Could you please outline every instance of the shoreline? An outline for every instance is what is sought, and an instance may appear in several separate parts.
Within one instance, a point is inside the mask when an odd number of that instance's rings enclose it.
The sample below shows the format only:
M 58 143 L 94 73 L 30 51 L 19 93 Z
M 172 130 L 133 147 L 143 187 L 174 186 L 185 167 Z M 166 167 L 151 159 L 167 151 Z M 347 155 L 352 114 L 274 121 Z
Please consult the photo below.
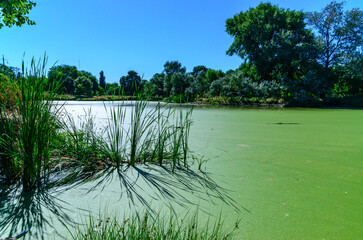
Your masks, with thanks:
M 356 95 L 358 96 L 339 97 L 335 97 L 324 99 L 320 99 L 314 98 L 285 100 L 283 99 L 275 99 L 259 100 L 255 98 L 251 99 L 238 99 L 218 97 L 208 98 L 200 98 L 190 102 L 176 102 L 166 98 L 152 98 L 147 101 L 160 101 L 164 102 L 190 105 L 195 106 L 225 107 L 242 107 L 265 108 L 291 108 L 295 107 L 304 108 L 351 108 L 358 109 L 363 108 L 363 95 Z M 55 100 L 60 101 L 83 101 L 96 102 L 119 101 L 124 101 L 137 100 L 137 96 L 116 96 L 108 95 L 89 97 L 85 97 L 70 95 L 61 95 Z

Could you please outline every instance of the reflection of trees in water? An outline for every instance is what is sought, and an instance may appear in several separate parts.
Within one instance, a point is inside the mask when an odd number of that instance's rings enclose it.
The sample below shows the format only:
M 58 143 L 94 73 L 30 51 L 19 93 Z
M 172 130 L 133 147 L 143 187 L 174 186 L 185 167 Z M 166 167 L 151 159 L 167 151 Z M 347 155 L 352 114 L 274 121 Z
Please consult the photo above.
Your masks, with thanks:
M 228 195 L 228 191 L 217 184 L 208 173 L 184 168 L 179 168 L 174 172 L 167 166 L 159 167 L 154 165 L 145 167 L 128 167 L 119 172 L 114 168 L 107 169 L 100 172 L 85 172 L 80 169 L 74 169 L 57 181 L 52 184 L 52 190 L 39 190 L 24 194 L 16 194 L 3 191 L 0 196 L 0 233 L 4 235 L 4 232 L 11 236 L 21 231 L 28 230 L 27 238 L 32 239 L 46 239 L 45 231 L 56 232 L 55 225 L 55 220 L 60 221 L 69 226 L 76 224 L 67 213 L 73 211 L 68 204 L 55 196 L 58 193 L 67 194 L 68 190 L 82 185 L 91 182 L 92 186 L 83 194 L 86 195 L 94 191 L 100 192 L 107 191 L 107 185 L 114 181 L 118 181 L 120 188 L 119 195 L 120 199 L 126 197 L 129 201 L 130 207 L 140 204 L 152 212 L 156 211 L 150 205 L 150 199 L 157 201 L 162 201 L 169 205 L 172 203 L 184 207 L 189 207 L 193 205 L 200 205 L 199 209 L 203 210 L 203 203 L 214 204 L 220 203 L 231 206 L 238 211 L 235 202 Z M 198 204 L 188 198 L 188 194 L 198 199 Z M 53 189 L 63 189 L 57 192 Z

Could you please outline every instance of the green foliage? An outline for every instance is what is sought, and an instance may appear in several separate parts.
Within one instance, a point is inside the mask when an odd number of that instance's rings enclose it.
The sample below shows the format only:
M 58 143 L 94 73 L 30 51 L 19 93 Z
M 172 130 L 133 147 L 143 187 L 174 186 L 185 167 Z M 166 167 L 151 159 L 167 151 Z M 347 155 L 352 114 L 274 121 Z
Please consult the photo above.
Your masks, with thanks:
M 61 155 L 70 157 L 67 160 L 68 164 L 72 164 L 74 166 L 82 166 L 87 168 L 85 169 L 91 169 L 98 165 L 96 161 L 106 161 L 106 158 L 103 159 L 99 158 L 100 149 L 102 142 L 97 134 L 96 124 L 94 118 L 91 113 L 91 110 L 85 111 L 84 115 L 78 117 L 77 122 L 70 114 L 66 113 L 64 118 L 60 122 L 60 131 L 53 142 L 53 147 L 59 151 Z
M 47 181 L 50 167 L 50 140 L 53 138 L 57 124 L 58 110 L 57 105 L 52 102 L 55 97 L 59 86 L 56 82 L 52 85 L 49 85 L 45 75 L 46 65 L 46 57 L 44 60 L 37 62 L 33 59 L 31 63 L 31 67 L 29 71 L 23 68 L 24 77 L 20 80 L 10 79 L 8 83 L 13 93 L 13 109 L 7 109 L 9 98 L 5 98 L 5 102 L 0 102 L 0 149 L 2 153 L 0 156 L 0 165 L 5 166 L 12 171 L 7 171 L 6 177 L 21 177 L 23 189 L 23 191 L 29 191 Z
M 122 94 L 122 90 L 118 84 L 116 83 L 106 83 L 105 90 L 106 94 L 111 95 L 120 95 Z
M 74 82 L 75 92 L 76 95 L 81 95 L 86 96 L 88 97 L 93 95 L 93 90 L 92 92 L 93 86 L 92 80 L 84 75 L 80 75 Z
M 120 78 L 120 84 L 121 88 L 123 88 L 125 96 L 126 95 L 136 95 L 136 93 L 140 91 L 142 88 L 143 83 L 141 78 L 136 71 L 130 70 L 127 75 Z
M 228 75 L 227 75 L 214 81 L 213 82 L 210 87 L 210 96 L 219 96 L 233 98 L 249 98 L 256 97 L 261 99 L 274 98 L 281 98 L 282 85 L 275 82 L 267 81 L 262 81 L 258 83 L 244 76 L 244 74 L 240 71 L 236 71 L 238 72 Z
M 198 65 L 200 66 L 196 66 L 194 67 L 192 73 L 191 71 L 191 75 L 194 77 L 197 77 L 199 74 L 200 76 L 200 74 L 205 76 L 207 71 L 208 71 L 208 68 L 202 65 Z
M 164 65 L 164 69 L 163 74 L 164 72 L 167 76 L 171 76 L 175 73 L 179 73 L 184 74 L 186 73 L 186 68 L 184 67 L 182 67 L 181 63 L 180 63 L 177 61 L 167 61 Z
M 77 79 L 78 75 L 78 71 L 76 67 L 75 66 L 63 65 L 58 65 L 60 66 L 55 66 L 51 67 L 48 73 L 48 80 L 50 85 L 54 84 L 58 81 L 61 82 L 62 86 L 61 85 L 60 91 L 65 93 L 68 94 L 74 94 L 75 90 L 75 86 L 74 82 L 76 78 Z
M 242 12 L 226 21 L 226 30 L 228 34 L 235 38 L 226 54 L 232 55 L 236 54 L 247 60 L 256 67 L 260 80 L 267 80 L 278 79 L 283 75 L 296 79 L 303 75 L 306 67 L 313 58 L 312 51 L 306 51 L 312 48 L 314 37 L 309 30 L 305 29 L 304 12 L 295 11 L 284 9 L 270 3 L 261 3 L 255 8 L 250 8 L 247 12 Z
M 99 84 L 99 86 L 104 89 L 106 89 L 106 82 L 105 78 L 104 73 L 102 70 L 100 73 Z
M 161 73 L 156 73 L 150 80 L 151 87 L 155 96 L 168 96 L 169 94 L 164 93 L 164 82 L 165 74 Z
M 335 83 L 333 89 L 333 94 L 340 96 L 352 95 L 356 94 L 363 93 L 363 71 L 362 73 L 363 65 L 363 54 L 356 52 L 355 54 L 351 54 L 345 57 L 346 61 L 345 65 L 338 65 L 333 68 L 332 73 Z
M 319 12 L 311 12 L 307 14 L 307 22 L 317 30 L 318 34 L 318 40 L 321 46 L 321 53 L 319 56 L 319 60 L 323 65 L 326 71 L 330 67 L 342 62 L 344 59 L 344 53 L 355 51 L 357 47 L 361 47 L 363 43 L 362 33 L 363 35 L 363 11 L 355 8 L 349 11 L 344 11 L 343 8 L 344 2 L 338 3 L 333 1 Z
M 83 76 L 87 78 L 91 81 L 92 84 L 91 87 L 93 94 L 96 94 L 98 90 L 99 84 L 98 86 L 97 78 L 90 73 L 90 72 L 85 71 L 81 70 L 83 71 L 78 71 L 78 76 Z
M 22 26 L 23 24 L 34 25 L 35 23 L 34 21 L 30 20 L 28 16 L 29 12 L 36 4 L 34 1 L 26 0 L 1 0 L 0 3 L 0 29 L 5 26 L 10 27 L 14 25 L 18 26 Z
M 225 75 L 222 70 L 218 70 L 208 69 L 206 73 L 206 78 L 207 82 L 211 84 L 214 81 L 224 76 Z
M 239 223 L 239 221 L 236 221 L 234 229 L 228 232 L 223 229 L 224 227 L 220 217 L 216 219 L 216 221 L 213 225 L 208 218 L 204 226 L 200 224 L 200 218 L 197 213 L 192 216 L 185 215 L 182 217 L 177 216 L 175 213 L 171 212 L 168 218 L 159 215 L 155 216 L 147 212 L 143 214 L 137 214 L 129 218 L 125 218 L 118 221 L 116 218 L 104 217 L 100 216 L 96 221 L 93 217 L 90 217 L 87 223 L 85 223 L 83 228 L 78 228 L 72 232 L 70 231 L 73 240 L 112 240 L 131 239 L 180 240 L 194 239 L 203 240 L 223 240 L 234 239 Z
M 5 66 L 7 65 L 1 64 L 0 65 L 0 73 L 1 73 L 9 78 L 10 78 L 14 79 L 20 77 L 19 69 L 15 67 Z

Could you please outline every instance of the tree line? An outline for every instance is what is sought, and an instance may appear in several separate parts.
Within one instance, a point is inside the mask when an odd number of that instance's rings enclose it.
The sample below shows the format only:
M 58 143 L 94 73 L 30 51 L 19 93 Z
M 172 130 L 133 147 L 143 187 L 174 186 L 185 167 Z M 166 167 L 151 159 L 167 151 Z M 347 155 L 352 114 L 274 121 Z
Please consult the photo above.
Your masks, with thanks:
M 195 66 L 191 72 L 187 72 L 185 67 L 179 61 L 167 61 L 162 72 L 154 74 L 152 78 L 147 81 L 134 70 L 130 70 L 127 75 L 120 77 L 119 83 L 106 83 L 105 75 L 102 70 L 98 79 L 89 72 L 78 70 L 75 66 L 63 65 L 52 67 L 48 74 L 49 82 L 62 80 L 63 84 L 61 89 L 63 93 L 82 96 L 88 96 L 109 94 L 116 95 L 134 95 L 138 93 L 147 94 L 155 98 L 183 101 L 192 101 L 199 98 L 220 97 L 238 102 L 248 99 L 264 100 L 269 99 L 285 99 L 291 101 L 305 101 L 311 99 L 322 99 L 355 95 L 363 93 L 362 29 L 363 23 L 363 12 L 356 8 L 348 11 L 344 11 L 344 2 L 337 2 L 333 1 L 319 12 L 305 12 L 286 9 L 270 3 L 261 3 L 256 7 L 240 13 L 226 20 L 226 32 L 233 38 L 233 42 L 226 53 L 230 55 L 238 55 L 243 61 L 239 68 L 225 72 L 201 65 Z M 15 70 L 8 67 L 6 72 L 0 69 L 2 75 L 16 74 Z

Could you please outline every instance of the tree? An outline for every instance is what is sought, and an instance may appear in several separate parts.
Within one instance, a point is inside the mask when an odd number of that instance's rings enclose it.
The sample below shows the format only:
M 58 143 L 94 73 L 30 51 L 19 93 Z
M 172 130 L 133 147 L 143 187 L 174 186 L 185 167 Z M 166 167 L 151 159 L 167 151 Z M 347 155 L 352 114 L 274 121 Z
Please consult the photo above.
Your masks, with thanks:
M 164 70 L 163 72 L 168 76 L 170 76 L 174 74 L 175 73 L 179 72 L 183 74 L 185 74 L 186 70 L 186 68 L 181 66 L 183 65 L 177 61 L 167 61 L 164 65 Z
M 10 27 L 14 25 L 18 26 L 22 26 L 23 24 L 34 25 L 35 23 L 34 21 L 30 20 L 28 16 L 26 16 L 29 12 L 36 4 L 34 1 L 26 0 L 1 0 L 0 3 L 0 29 L 5 26 Z
M 194 77 L 196 77 L 200 74 L 204 74 L 205 75 L 208 69 L 208 68 L 202 65 L 198 65 L 200 66 L 196 66 L 194 67 L 192 73 L 191 71 L 191 75 Z
M 165 76 L 163 80 L 163 90 L 166 95 L 170 95 L 173 87 L 173 85 L 178 84 L 174 81 L 178 81 L 178 78 L 180 81 L 184 81 L 182 78 L 184 77 L 186 72 L 186 68 L 181 66 L 183 65 L 177 61 L 167 61 L 164 65 L 164 69 L 163 74 L 164 72 Z M 172 77 L 172 76 L 176 74 L 178 74 L 178 76 L 175 76 L 173 80 Z
M 63 65 L 58 65 L 60 66 L 56 66 L 52 67 L 48 73 L 48 78 L 49 84 L 51 84 L 55 81 L 61 81 L 62 83 L 60 90 L 63 91 L 68 94 L 74 94 L 75 87 L 74 86 L 74 81 L 78 76 L 78 72 L 76 67 L 75 66 Z
M 90 80 L 92 84 L 91 87 L 93 94 L 97 94 L 96 93 L 98 90 L 98 85 L 99 85 L 97 81 L 97 78 L 90 73 L 91 72 L 83 71 L 83 70 L 78 72 L 78 76 L 84 76 Z
M 214 81 L 218 79 L 223 77 L 224 75 L 223 71 L 221 70 L 208 69 L 206 73 L 206 78 L 208 83 L 210 84 Z
M 242 12 L 232 18 L 226 20 L 226 32 L 234 38 L 233 43 L 227 51 L 228 56 L 236 54 L 242 58 L 247 60 L 255 66 L 262 80 L 278 80 L 281 75 L 286 75 L 291 78 L 298 78 L 307 71 L 305 65 L 309 64 L 310 60 L 314 59 L 311 48 L 314 38 L 312 32 L 305 28 L 304 16 L 303 12 L 280 8 L 270 3 L 261 3 L 255 8 L 250 8 L 247 12 Z M 297 72 L 299 76 L 296 76 Z
M 118 84 L 119 83 L 106 83 L 105 89 L 108 95 L 120 95 L 121 91 L 121 89 Z
M 363 53 L 355 52 L 355 54 L 349 54 L 349 57 L 344 58 L 348 61 L 343 64 L 345 65 L 340 65 L 334 66 L 332 70 L 335 84 L 334 83 L 333 92 L 334 94 L 343 96 L 351 94 L 356 94 L 363 93 Z
M 90 78 L 84 75 L 80 75 L 74 82 L 75 92 L 76 95 L 83 95 L 88 97 L 92 96 L 93 90 L 92 91 L 93 84 Z
M 157 96 L 165 96 L 168 94 L 165 94 L 164 89 L 164 82 L 165 74 L 161 73 L 157 73 L 150 79 L 150 83 L 152 87 L 153 91 L 153 93 Z
M 128 95 L 132 95 L 139 90 L 140 90 L 141 84 L 141 78 L 136 71 L 130 70 L 127 75 L 120 78 L 120 85 L 124 90 L 124 94 Z
M 106 90 L 106 82 L 105 78 L 104 73 L 102 70 L 100 73 L 99 84 L 102 89 Z
M 319 12 L 311 12 L 307 13 L 307 22 L 317 30 L 319 40 L 322 47 L 321 55 L 318 58 L 323 65 L 326 72 L 330 67 L 339 63 L 343 60 L 343 55 L 348 52 L 352 52 L 356 51 L 357 47 L 362 47 L 363 41 L 362 35 L 363 33 L 363 11 L 356 9 L 344 12 L 343 9 L 344 2 L 338 3 L 333 1 Z

